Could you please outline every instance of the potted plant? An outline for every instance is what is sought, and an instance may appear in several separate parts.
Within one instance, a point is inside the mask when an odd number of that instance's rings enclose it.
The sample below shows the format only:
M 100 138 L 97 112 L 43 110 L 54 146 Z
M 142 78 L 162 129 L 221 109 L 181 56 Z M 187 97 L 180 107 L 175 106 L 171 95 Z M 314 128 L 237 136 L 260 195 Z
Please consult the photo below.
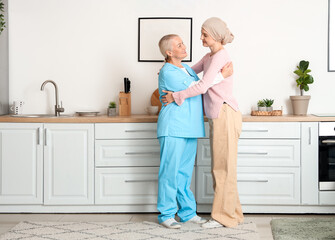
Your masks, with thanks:
M 274 100 L 272 99 L 263 99 L 263 103 L 264 102 L 266 107 L 266 111 L 273 111 L 273 107 L 272 106 L 274 102 Z
M 266 111 L 266 106 L 264 100 L 259 100 L 257 104 L 258 108 L 258 111 Z
M 290 96 L 291 102 L 292 102 L 293 112 L 294 115 L 306 115 L 307 113 L 308 106 L 311 96 L 307 95 L 304 95 L 304 91 L 305 92 L 309 91 L 309 87 L 308 84 L 312 84 L 314 81 L 313 77 L 309 74 L 312 70 L 308 69 L 309 66 L 309 62 L 307 61 L 301 60 L 298 67 L 296 68 L 298 69 L 293 72 L 299 76 L 296 80 L 297 86 L 299 88 L 300 92 L 300 96 Z
M 112 100 L 109 104 L 107 111 L 107 116 L 116 116 L 116 103 L 114 102 Z

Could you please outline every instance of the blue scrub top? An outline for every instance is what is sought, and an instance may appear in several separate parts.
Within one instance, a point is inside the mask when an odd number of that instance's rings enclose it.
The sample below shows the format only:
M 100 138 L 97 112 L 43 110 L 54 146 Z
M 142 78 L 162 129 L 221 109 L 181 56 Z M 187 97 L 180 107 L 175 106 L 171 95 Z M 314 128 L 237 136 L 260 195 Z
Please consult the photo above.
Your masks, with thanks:
M 162 102 L 162 107 L 158 117 L 157 130 L 157 137 L 167 136 L 189 138 L 197 138 L 205 136 L 204 123 L 202 100 L 202 96 L 198 95 L 185 100 L 181 106 L 179 106 L 174 102 L 166 106 Z M 167 90 L 175 92 L 187 89 L 191 82 L 199 80 L 199 79 L 195 72 L 186 64 L 182 63 L 182 64 L 188 72 L 190 76 L 177 66 L 166 62 L 160 71 L 159 76 L 159 86 L 160 100 L 163 95 L 166 95 L 161 90 Z

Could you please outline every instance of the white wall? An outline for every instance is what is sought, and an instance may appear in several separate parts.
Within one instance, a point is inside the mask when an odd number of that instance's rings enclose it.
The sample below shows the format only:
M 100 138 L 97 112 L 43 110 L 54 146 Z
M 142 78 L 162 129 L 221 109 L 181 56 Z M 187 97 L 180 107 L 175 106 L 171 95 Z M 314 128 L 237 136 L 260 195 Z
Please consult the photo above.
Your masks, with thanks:
M 0 115 L 4 115 L 8 114 L 9 110 L 8 107 L 9 95 L 8 90 L 9 86 L 8 59 L 8 28 L 6 27 L 0 35 Z M 4 5 L 4 17 L 6 24 L 4 25 L 8 25 L 8 0 L 3 0 Z
M 137 62 L 137 27 L 139 17 L 179 16 L 193 18 L 193 63 L 200 59 L 208 50 L 202 47 L 199 39 L 201 23 L 209 17 L 218 16 L 225 20 L 235 36 L 234 42 L 226 46 L 234 62 L 235 78 L 235 94 L 243 114 L 248 114 L 259 98 L 275 98 L 275 109 L 283 105 L 285 113 L 292 113 L 288 96 L 299 94 L 295 86 L 294 70 L 299 61 L 304 59 L 309 61 L 315 83 L 311 85 L 308 94 L 312 95 L 309 109 L 309 113 L 335 112 L 334 96 L 335 82 L 335 73 L 327 73 L 327 42 L 328 0 L 209 0 L 26 0 L 9 0 L 9 27 L 10 101 L 21 100 L 26 102 L 24 113 L 48 113 L 53 111 L 54 93 L 52 86 L 47 86 L 44 92 L 39 91 L 43 81 L 51 79 L 57 82 L 66 113 L 72 113 L 79 110 L 95 110 L 104 111 L 110 100 L 117 100 L 118 92 L 123 90 L 123 77 L 128 77 L 132 82 L 132 113 L 139 114 L 144 112 L 144 108 L 150 104 L 151 93 L 157 88 L 157 73 L 162 64 Z

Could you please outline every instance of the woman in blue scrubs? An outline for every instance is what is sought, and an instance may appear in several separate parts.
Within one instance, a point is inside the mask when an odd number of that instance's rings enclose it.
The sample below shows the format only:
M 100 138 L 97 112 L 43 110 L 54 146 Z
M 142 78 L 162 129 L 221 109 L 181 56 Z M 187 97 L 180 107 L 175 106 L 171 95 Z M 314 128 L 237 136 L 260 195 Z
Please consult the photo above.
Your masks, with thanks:
M 163 105 L 158 118 L 157 135 L 160 145 L 160 165 L 158 185 L 158 197 L 157 208 L 161 213 L 158 217 L 159 223 L 168 228 L 179 228 L 182 226 L 175 219 L 176 212 L 180 218 L 181 222 L 188 222 L 203 223 L 207 220 L 196 215 L 196 204 L 195 199 L 190 187 L 196 154 L 197 144 L 197 138 L 205 136 L 202 103 L 202 98 L 199 94 L 198 96 L 187 98 L 183 104 L 179 107 L 175 102 L 166 106 Z M 166 90 L 177 92 L 188 88 L 191 84 L 199 79 L 195 72 L 187 65 L 181 62 L 187 55 L 185 46 L 181 38 L 177 35 L 170 34 L 163 37 L 159 43 L 160 50 L 166 61 L 159 74 L 159 88 L 160 98 L 166 94 L 161 91 Z

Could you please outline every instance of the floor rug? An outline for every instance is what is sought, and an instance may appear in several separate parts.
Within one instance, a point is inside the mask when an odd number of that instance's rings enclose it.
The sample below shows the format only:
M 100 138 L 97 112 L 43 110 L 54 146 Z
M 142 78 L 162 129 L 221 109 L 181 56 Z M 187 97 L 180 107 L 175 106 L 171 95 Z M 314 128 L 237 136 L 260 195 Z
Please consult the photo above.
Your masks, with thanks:
M 22 222 L 0 237 L 1 240 L 19 240 L 23 239 L 46 240 L 77 240 L 81 239 L 108 240 L 193 240 L 206 240 L 210 239 L 221 240 L 255 240 L 259 239 L 255 224 L 251 222 L 242 224 L 235 228 L 226 228 L 204 229 L 199 224 L 189 223 L 183 223 L 181 229 L 168 229 L 152 222 Z
M 273 219 L 271 222 L 271 227 L 273 236 L 275 240 L 335 240 L 335 218 L 330 217 L 328 218 L 287 218 Z

